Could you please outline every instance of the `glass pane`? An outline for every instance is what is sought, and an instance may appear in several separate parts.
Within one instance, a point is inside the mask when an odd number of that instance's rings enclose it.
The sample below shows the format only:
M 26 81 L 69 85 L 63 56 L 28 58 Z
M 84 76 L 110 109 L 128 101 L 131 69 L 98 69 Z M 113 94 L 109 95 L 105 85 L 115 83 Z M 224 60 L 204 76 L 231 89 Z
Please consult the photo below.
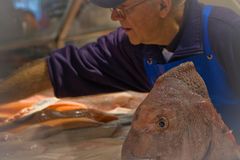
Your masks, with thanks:
M 53 38 L 55 37 L 62 22 L 65 13 L 69 5 L 73 1 L 67 0 L 0 0 L 0 25 L 1 23 L 0 34 L 1 38 L 0 41 L 0 48 L 6 45 L 27 41 L 32 44 L 35 40 L 46 38 Z
M 39 45 L 38 47 L 34 47 L 22 48 L 11 50 L 1 51 L 0 62 L 0 81 L 8 76 L 14 72 L 20 67 L 27 63 L 39 58 L 43 58 L 44 57 L 51 52 L 51 49 L 47 46 Z
M 81 7 L 76 17 L 68 36 L 68 39 L 74 39 L 75 42 L 79 40 L 83 42 L 89 41 L 89 37 L 91 39 L 96 39 L 92 37 L 95 37 L 101 35 L 102 31 L 107 31 L 112 30 L 118 27 L 120 23 L 111 20 L 111 13 L 109 9 L 102 8 L 92 4 L 88 2 L 85 2 Z M 98 34 L 93 34 L 95 33 L 100 33 Z
M 233 10 L 237 13 L 240 14 L 240 0 L 198 0 L 201 2 L 214 5 L 220 6 L 227 7 Z

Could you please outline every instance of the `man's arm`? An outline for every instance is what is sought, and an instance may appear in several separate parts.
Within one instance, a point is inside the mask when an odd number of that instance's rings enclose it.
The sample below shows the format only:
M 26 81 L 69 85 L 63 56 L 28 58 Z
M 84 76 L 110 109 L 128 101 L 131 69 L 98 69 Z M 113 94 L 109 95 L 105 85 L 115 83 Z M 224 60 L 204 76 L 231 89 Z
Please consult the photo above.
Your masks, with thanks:
M 45 59 L 40 59 L 30 63 L 29 63 L 25 65 L 19 69 L 13 74 L 6 79 L 1 82 L 0 83 L 0 103 L 4 103 L 21 99 L 32 95 L 33 94 L 46 89 L 51 88 L 51 83 L 49 79 L 47 64 Z
M 144 54 L 154 52 L 159 53 L 159 46 L 155 45 L 156 46 L 131 45 L 127 36 L 122 28 L 119 28 L 115 31 L 110 33 L 110 34 L 99 37 L 96 42 L 90 43 L 85 45 L 80 48 L 72 45 L 66 45 L 64 48 L 58 49 L 51 53 L 47 60 L 49 72 L 53 86 L 55 95 L 58 97 L 71 97 L 91 95 L 96 94 L 113 92 L 127 90 L 131 90 L 144 92 L 149 91 L 151 87 L 148 82 L 144 68 L 143 58 Z

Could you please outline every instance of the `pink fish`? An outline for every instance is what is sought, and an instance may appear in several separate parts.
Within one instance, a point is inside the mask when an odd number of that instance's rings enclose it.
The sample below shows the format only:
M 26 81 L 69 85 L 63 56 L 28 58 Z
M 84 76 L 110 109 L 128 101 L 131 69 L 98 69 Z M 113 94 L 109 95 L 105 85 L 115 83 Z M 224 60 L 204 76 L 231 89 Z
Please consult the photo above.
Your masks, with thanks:
M 204 82 L 196 71 L 192 63 L 188 62 L 170 70 L 170 71 L 158 78 L 152 90 L 136 111 L 132 123 L 131 128 L 125 141 L 122 148 L 122 160 L 240 160 L 240 155 L 239 147 L 237 144 L 234 137 L 229 129 L 224 123 L 220 116 L 215 109 L 208 95 L 208 92 Z

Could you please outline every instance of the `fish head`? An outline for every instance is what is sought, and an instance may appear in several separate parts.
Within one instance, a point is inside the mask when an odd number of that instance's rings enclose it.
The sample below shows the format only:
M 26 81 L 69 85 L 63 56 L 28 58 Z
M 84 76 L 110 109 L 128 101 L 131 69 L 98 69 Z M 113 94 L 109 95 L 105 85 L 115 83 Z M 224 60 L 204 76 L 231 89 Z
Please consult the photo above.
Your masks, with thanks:
M 122 148 L 122 160 L 179 160 L 202 159 L 207 152 L 211 143 L 212 131 L 212 124 L 217 125 L 221 125 L 222 123 L 209 98 L 206 87 L 203 81 L 196 71 L 192 63 L 187 63 L 172 70 L 167 74 L 160 77 L 156 82 L 153 88 L 145 99 L 140 105 L 135 112 L 130 130 Z M 219 127 L 225 127 L 223 125 Z

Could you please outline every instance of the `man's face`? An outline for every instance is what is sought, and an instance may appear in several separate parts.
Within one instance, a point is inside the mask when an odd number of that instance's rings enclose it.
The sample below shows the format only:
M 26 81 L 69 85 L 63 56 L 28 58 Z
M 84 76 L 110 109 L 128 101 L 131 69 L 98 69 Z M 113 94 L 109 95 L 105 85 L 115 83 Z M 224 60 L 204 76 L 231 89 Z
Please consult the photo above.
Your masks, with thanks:
M 159 0 L 143 0 L 137 5 L 133 5 L 139 3 L 137 2 L 142 0 L 126 0 L 123 4 L 118 7 L 119 8 L 124 10 L 124 9 L 130 7 L 128 6 L 133 6 L 135 7 L 131 7 L 124 13 L 126 13 L 124 17 L 118 17 L 116 11 L 112 11 L 112 20 L 114 20 L 119 21 L 122 27 L 126 32 L 128 36 L 131 43 L 135 45 L 142 43 L 145 44 L 159 44 L 159 43 L 164 35 L 165 30 L 164 29 L 164 18 L 161 17 L 161 8 L 159 2 Z

